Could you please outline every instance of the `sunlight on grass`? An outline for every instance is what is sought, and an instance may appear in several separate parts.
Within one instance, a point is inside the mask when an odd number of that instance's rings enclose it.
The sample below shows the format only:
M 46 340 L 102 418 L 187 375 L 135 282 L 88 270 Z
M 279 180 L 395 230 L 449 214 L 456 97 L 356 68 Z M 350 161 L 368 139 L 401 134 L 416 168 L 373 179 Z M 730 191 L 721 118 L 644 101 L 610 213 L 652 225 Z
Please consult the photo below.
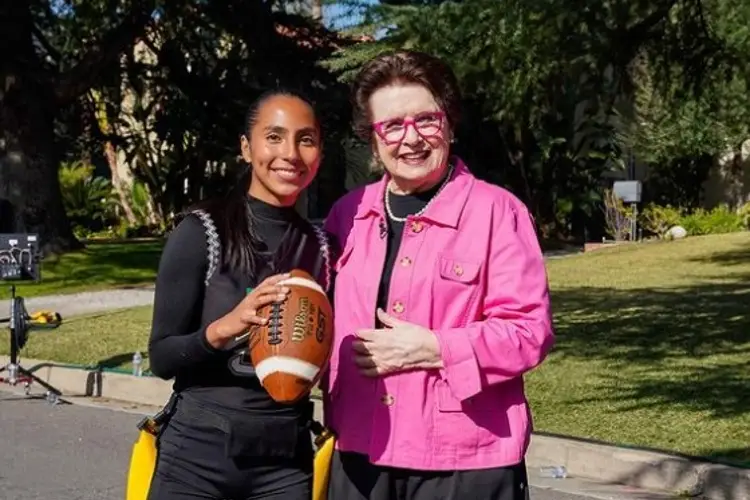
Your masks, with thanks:
M 750 314 L 750 232 L 724 235 L 689 238 L 683 241 L 630 245 L 548 262 L 558 343 L 546 362 L 526 378 L 537 430 L 639 446 L 653 447 L 722 459 L 750 462 Z
M 144 369 L 147 368 L 147 349 L 151 323 L 152 306 L 146 306 L 117 311 L 81 316 L 65 319 L 58 329 L 32 331 L 27 344 L 22 353 L 23 357 L 90 366 L 127 369 L 131 367 L 132 355 L 139 350 L 145 358 Z M 0 345 L 0 354 L 8 354 L 7 345 Z

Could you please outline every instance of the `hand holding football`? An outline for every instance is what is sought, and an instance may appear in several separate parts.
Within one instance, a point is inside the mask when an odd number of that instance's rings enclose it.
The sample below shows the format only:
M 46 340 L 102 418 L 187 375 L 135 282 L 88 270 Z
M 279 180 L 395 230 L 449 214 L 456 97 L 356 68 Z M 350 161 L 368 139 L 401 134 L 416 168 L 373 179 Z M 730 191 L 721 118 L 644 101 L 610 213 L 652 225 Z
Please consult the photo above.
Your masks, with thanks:
M 259 326 L 252 331 L 249 340 L 250 357 L 258 378 L 274 400 L 285 403 L 292 403 L 307 395 L 318 381 L 327 367 L 332 348 L 333 316 L 332 307 L 324 290 L 307 272 L 295 268 L 287 279 L 281 281 L 276 285 L 290 289 L 285 300 L 265 306 L 258 310 L 258 315 L 268 320 L 266 324 Z

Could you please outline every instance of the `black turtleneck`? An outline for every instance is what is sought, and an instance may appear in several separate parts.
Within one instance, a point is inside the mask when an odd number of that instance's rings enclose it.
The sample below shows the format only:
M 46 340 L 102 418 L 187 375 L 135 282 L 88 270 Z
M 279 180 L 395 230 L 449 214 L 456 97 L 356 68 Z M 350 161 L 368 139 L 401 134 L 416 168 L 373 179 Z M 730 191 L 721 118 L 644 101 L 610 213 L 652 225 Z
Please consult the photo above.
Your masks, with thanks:
M 294 207 L 279 207 L 271 205 L 255 198 L 248 197 L 248 205 L 252 219 L 255 224 L 261 240 L 261 251 L 269 254 L 275 252 L 294 221 L 298 221 L 300 218 Z
M 404 222 L 391 220 L 386 212 L 386 219 L 388 244 L 384 266 L 379 287 L 377 307 L 388 310 L 388 301 L 389 289 L 392 272 L 401 243 L 404 226 Z M 386 191 L 387 200 L 394 216 L 402 218 L 415 214 L 424 208 L 440 189 L 442 182 L 426 191 L 408 195 L 397 195 Z
M 149 345 L 149 357 L 151 372 L 164 379 L 174 378 L 176 392 L 188 391 L 205 401 L 226 406 L 274 410 L 275 405 L 261 387 L 246 357 L 241 357 L 240 353 L 247 345 L 230 346 L 221 350 L 214 349 L 206 340 L 206 329 L 209 324 L 230 312 L 245 296 L 249 288 L 254 288 L 268 275 L 287 271 L 294 267 L 302 267 L 314 274 L 320 267 L 316 260 L 320 248 L 309 223 L 297 213 L 293 207 L 285 208 L 273 206 L 249 197 L 248 204 L 253 231 L 261 243 L 262 267 L 255 276 L 245 276 L 232 269 L 216 269 L 207 286 L 204 281 L 208 267 L 208 247 L 205 228 L 197 216 L 191 215 L 182 220 L 169 236 L 162 254 L 156 281 L 152 327 Z
M 319 239 L 312 225 L 291 208 L 274 207 L 256 199 L 246 199 L 251 228 L 260 244 L 258 265 L 250 276 L 219 261 L 208 279 L 209 248 L 206 229 L 198 214 L 190 214 L 181 221 L 170 235 L 163 250 L 156 281 L 152 327 L 149 345 L 150 370 L 160 378 L 174 380 L 177 408 L 174 418 L 205 439 L 215 439 L 218 447 L 230 457 L 306 457 L 309 462 L 312 451 L 308 423 L 312 415 L 312 406 L 308 397 L 289 405 L 276 402 L 260 384 L 248 355 L 246 340 L 220 349 L 213 348 L 205 338 L 208 325 L 230 312 L 244 299 L 248 290 L 258 286 L 265 277 L 298 268 L 307 271 L 323 284 L 322 276 L 327 274 Z M 213 220 L 221 220 L 225 207 L 215 205 L 207 210 Z

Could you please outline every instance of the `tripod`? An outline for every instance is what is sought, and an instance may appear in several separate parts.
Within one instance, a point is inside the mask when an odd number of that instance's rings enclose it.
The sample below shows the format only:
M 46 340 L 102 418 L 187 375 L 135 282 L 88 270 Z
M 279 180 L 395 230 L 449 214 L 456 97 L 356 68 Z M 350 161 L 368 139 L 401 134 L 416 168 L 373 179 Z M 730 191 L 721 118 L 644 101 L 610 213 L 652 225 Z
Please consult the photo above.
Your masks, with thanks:
M 23 382 L 26 395 L 30 395 L 32 381 L 47 389 L 46 398 L 49 403 L 56 404 L 60 401 L 61 391 L 36 376 L 32 371 L 21 366 L 19 362 L 19 351 L 25 344 L 28 336 L 28 332 L 32 327 L 43 328 L 56 328 L 60 324 L 44 325 L 35 325 L 30 322 L 30 318 L 26 310 L 23 297 L 16 295 L 15 285 L 11 285 L 10 316 L 6 319 L 0 319 L 0 323 L 5 322 L 9 323 L 10 337 L 10 362 L 4 367 L 0 367 L 0 374 L 7 371 L 7 376 L 0 375 L 0 381 L 13 386 Z

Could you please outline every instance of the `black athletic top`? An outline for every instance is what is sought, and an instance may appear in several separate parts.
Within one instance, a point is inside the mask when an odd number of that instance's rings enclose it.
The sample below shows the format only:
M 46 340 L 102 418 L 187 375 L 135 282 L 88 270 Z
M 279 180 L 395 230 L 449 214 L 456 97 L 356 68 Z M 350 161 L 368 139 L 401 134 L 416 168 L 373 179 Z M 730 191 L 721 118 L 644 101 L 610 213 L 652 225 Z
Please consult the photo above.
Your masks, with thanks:
M 392 272 L 398 253 L 401 244 L 404 227 L 404 222 L 394 221 L 386 214 L 387 237 L 388 243 L 384 265 L 379 286 L 377 306 L 387 311 L 389 289 Z M 437 193 L 442 183 L 429 190 L 411 195 L 396 195 L 385 190 L 389 199 L 391 210 L 396 217 L 401 218 L 414 214 L 422 210 Z
M 244 298 L 248 289 L 256 286 L 268 276 L 300 268 L 310 272 L 325 288 L 327 279 L 326 253 L 321 246 L 322 231 L 318 231 L 292 208 L 278 208 L 248 197 L 248 209 L 252 215 L 254 231 L 263 242 L 263 265 L 254 276 L 243 276 L 221 265 L 220 239 L 206 214 L 191 214 L 181 221 L 170 235 L 163 251 L 156 282 L 152 328 L 149 345 L 150 368 L 155 375 L 165 379 L 174 378 L 175 392 L 214 410 L 224 419 L 219 425 L 225 427 L 228 434 L 240 438 L 233 441 L 255 441 L 257 446 L 267 454 L 269 447 L 285 445 L 271 442 L 282 434 L 289 435 L 294 425 L 304 426 L 311 415 L 311 405 L 308 398 L 289 406 L 275 402 L 262 387 L 255 375 L 246 352 L 247 343 L 243 342 L 233 348 L 215 349 L 206 340 L 206 329 L 212 322 L 228 313 Z M 250 418 L 255 416 L 264 416 L 263 422 Z M 274 454 L 285 454 L 277 450 Z

